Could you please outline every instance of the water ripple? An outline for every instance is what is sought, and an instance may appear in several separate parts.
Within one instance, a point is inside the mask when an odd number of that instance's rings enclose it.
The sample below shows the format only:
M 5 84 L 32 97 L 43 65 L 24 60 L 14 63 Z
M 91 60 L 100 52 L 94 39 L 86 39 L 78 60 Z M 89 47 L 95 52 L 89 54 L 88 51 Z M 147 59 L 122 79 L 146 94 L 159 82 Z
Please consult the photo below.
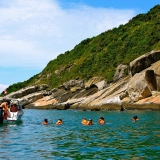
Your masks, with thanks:
M 151 159 L 158 160 L 160 157 L 160 112 L 137 111 L 117 112 L 89 112 L 91 111 L 82 112 L 71 110 L 64 111 L 48 110 L 25 110 L 22 124 L 8 125 L 0 126 L 1 137 L 0 142 L 0 159 L 19 159 L 17 160 L 26 159 L 54 159 L 58 160 L 89 159 L 94 159 L 98 160 L 105 159 L 109 160 L 124 159 L 138 160 L 139 159 Z M 91 126 L 85 126 L 81 125 L 81 120 L 83 117 L 92 118 L 95 124 Z M 106 122 L 103 126 L 98 124 L 98 118 L 102 116 L 105 117 Z M 135 124 L 129 119 L 135 115 L 138 115 L 140 119 Z M 54 125 L 58 118 L 63 118 L 64 123 L 60 126 Z M 49 118 L 50 125 L 44 126 L 41 123 L 44 118 Z

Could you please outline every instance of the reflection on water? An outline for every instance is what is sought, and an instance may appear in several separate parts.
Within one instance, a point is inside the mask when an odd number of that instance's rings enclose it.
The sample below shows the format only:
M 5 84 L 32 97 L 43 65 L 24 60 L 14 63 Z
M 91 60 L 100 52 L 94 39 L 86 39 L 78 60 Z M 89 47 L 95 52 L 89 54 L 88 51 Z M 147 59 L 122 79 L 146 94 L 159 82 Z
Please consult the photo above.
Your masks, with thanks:
M 0 142 L 0 159 L 63 159 L 69 159 L 67 160 L 76 159 L 106 159 L 110 160 L 117 159 L 160 159 L 160 112 L 138 111 L 112 112 L 107 112 L 103 111 L 99 112 L 94 112 L 88 111 L 84 112 L 72 110 L 61 111 L 55 110 L 25 110 L 22 123 L 18 124 L 1 125 L 0 128 L 1 137 Z M 88 119 L 92 118 L 95 124 L 91 126 L 85 126 L 81 125 L 81 120 L 84 116 Z M 106 122 L 103 126 L 98 124 L 98 119 L 103 116 Z M 130 118 L 137 114 L 140 120 L 134 123 Z M 60 126 L 54 125 L 59 118 L 63 119 L 63 125 Z M 50 125 L 44 125 L 41 124 L 44 118 L 48 118 Z

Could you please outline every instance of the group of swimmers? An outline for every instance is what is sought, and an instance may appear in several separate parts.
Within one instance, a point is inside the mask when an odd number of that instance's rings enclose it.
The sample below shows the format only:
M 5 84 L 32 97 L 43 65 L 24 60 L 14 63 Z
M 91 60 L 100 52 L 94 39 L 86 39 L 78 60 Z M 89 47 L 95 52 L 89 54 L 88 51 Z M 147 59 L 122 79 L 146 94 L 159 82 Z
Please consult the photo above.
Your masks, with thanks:
M 56 125 L 60 125 L 63 124 L 62 119 L 58 119 L 58 122 L 57 120 Z M 41 123 L 44 125 L 47 125 L 48 123 L 48 119 L 43 119 L 45 120 Z
M 94 123 L 92 120 L 92 119 L 87 120 L 85 117 L 84 117 L 81 122 L 84 126 L 93 125 Z M 105 120 L 104 117 L 100 117 L 98 121 L 99 124 L 101 125 L 105 124 Z M 63 124 L 62 119 L 58 119 L 58 122 L 57 120 L 56 125 L 62 125 Z M 138 119 L 138 116 L 137 116 L 135 116 L 130 119 L 134 122 L 135 122 L 140 119 Z M 42 122 L 43 125 L 47 125 L 48 123 L 48 119 L 44 119 L 44 122 Z
M 83 118 L 81 122 L 82 124 L 86 126 L 91 125 L 95 124 L 94 123 L 92 120 L 92 119 L 87 120 L 86 118 Z M 100 117 L 98 121 L 99 124 L 102 125 L 105 123 L 104 117 Z
M 81 122 L 82 124 L 86 126 L 89 125 L 93 125 L 94 124 L 92 120 L 92 119 L 87 120 L 86 118 L 83 118 Z M 105 117 L 102 117 L 98 120 L 99 124 L 103 125 L 105 123 L 104 118 Z M 58 119 L 58 122 L 57 120 L 56 125 L 62 125 L 63 123 L 62 119 Z M 48 119 L 43 119 L 45 120 L 41 123 L 44 125 L 47 125 L 48 123 Z

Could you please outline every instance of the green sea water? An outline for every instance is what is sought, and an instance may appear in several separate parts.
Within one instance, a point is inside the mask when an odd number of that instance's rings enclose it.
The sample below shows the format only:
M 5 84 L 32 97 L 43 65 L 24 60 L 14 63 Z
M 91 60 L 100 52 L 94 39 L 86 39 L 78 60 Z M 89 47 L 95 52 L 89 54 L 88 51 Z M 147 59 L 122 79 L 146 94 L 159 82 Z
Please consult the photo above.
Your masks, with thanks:
M 80 160 L 82 159 L 87 160 L 91 159 L 100 160 L 121 160 L 125 159 L 132 160 L 160 160 L 160 112 L 148 111 L 127 111 L 121 112 L 117 111 L 115 112 L 99 111 L 95 112 L 91 111 L 65 110 L 66 111 L 54 110 L 45 110 L 25 109 L 24 114 L 22 118 L 22 122 L 18 124 L 6 124 L 0 126 L 0 159 L 13 160 L 41 160 L 45 159 L 66 160 Z M 90 126 L 85 126 L 81 125 L 81 119 L 85 117 L 94 121 L 94 125 Z M 98 125 L 98 120 L 102 115 L 105 119 L 105 125 Z M 60 117 L 63 121 L 63 125 L 59 126 L 55 125 L 56 122 Z M 45 117 L 49 119 L 49 125 L 43 125 L 41 124 Z M 139 121 L 132 123 L 131 118 L 136 115 L 139 117 Z

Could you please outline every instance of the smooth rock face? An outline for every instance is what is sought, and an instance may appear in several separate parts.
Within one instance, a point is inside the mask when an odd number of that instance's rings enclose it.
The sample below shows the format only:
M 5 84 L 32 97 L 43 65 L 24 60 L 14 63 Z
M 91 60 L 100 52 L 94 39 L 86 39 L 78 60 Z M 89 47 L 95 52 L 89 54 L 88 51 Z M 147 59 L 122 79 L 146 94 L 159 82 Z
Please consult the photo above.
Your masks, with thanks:
M 128 74 L 128 66 L 126 65 L 120 64 L 117 68 L 115 74 L 113 78 L 114 83 L 115 82 L 119 80 L 124 77 L 125 77 L 125 73 L 127 72 Z
M 88 80 L 85 84 L 85 88 L 88 89 L 90 88 L 97 83 L 100 83 L 98 82 L 105 80 L 101 77 L 92 77 L 92 78 Z
M 160 50 L 158 51 L 152 51 L 139 57 L 131 62 L 130 61 L 130 65 L 129 66 L 131 75 L 134 76 L 135 74 L 140 72 L 145 69 L 149 67 L 154 63 L 160 60 Z
M 160 61 L 155 62 L 157 63 L 152 64 L 152 66 L 148 69 L 150 70 L 154 70 L 154 72 L 157 84 L 157 90 L 160 91 Z
M 140 73 L 138 73 L 134 75 L 130 80 L 128 84 L 128 88 L 127 91 L 130 98 L 133 102 L 135 102 L 141 99 L 148 97 L 152 95 L 147 82 L 145 78 L 144 74 Z
M 107 82 L 104 80 L 103 80 L 95 84 L 95 87 L 96 85 L 99 91 L 107 87 Z
M 82 88 L 84 88 L 85 87 L 84 82 L 83 80 L 70 80 L 70 81 L 63 83 L 63 85 L 66 90 L 70 90 L 71 88 L 75 87 L 79 88 L 77 87 Z
M 145 78 L 149 87 L 150 90 L 152 91 L 157 90 L 157 83 L 155 75 L 154 70 L 147 70 L 145 73 Z

